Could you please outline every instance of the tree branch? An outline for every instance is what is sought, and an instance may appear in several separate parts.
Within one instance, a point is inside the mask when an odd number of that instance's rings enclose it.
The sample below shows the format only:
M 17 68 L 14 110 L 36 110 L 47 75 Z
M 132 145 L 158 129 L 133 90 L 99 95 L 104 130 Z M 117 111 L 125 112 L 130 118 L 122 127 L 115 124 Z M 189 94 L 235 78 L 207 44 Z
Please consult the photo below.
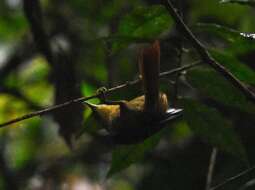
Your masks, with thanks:
M 218 149 L 214 147 L 211 154 L 210 159 L 208 170 L 206 182 L 206 186 L 205 190 L 210 190 L 212 184 L 212 180 L 215 166 L 216 162 L 217 155 Z
M 223 66 L 214 59 L 206 49 L 203 44 L 199 41 L 187 26 L 177 12 L 170 1 L 171 0 L 162 0 L 162 3 L 166 8 L 174 20 L 180 32 L 182 32 L 185 37 L 190 41 L 193 46 L 198 52 L 200 56 L 203 61 L 204 62 L 208 64 L 218 72 L 220 73 L 228 80 L 237 88 L 241 90 L 244 95 L 250 100 L 255 103 L 255 94 L 249 89 L 247 85 L 246 85 L 241 81 L 237 78 Z
M 232 182 L 237 179 L 238 179 L 243 176 L 246 175 L 255 170 L 255 166 L 254 166 L 252 167 L 251 167 L 245 170 L 234 176 L 227 179 L 221 183 L 211 188 L 210 190 L 215 190 L 220 188 Z
M 70 100 L 61 104 L 59 104 L 46 108 L 45 109 L 29 113 L 22 116 L 0 124 L 0 128 L 7 126 L 11 124 L 19 122 L 36 116 L 41 116 L 50 112 L 52 112 L 56 110 L 76 104 L 81 103 L 90 99 L 97 98 L 101 95 L 99 94 L 98 93 L 88 97 L 82 97 Z M 201 62 L 199 61 L 192 64 L 181 67 L 168 71 L 160 73 L 160 77 L 161 77 L 174 74 L 177 73 L 190 69 L 196 66 L 201 65 Z M 127 87 L 131 85 L 134 85 L 140 82 L 140 79 L 138 79 L 131 81 L 127 81 L 126 83 L 116 86 L 107 90 L 105 93 L 108 94 L 114 91 Z
M 51 49 L 49 39 L 43 27 L 43 20 L 41 8 L 39 3 L 38 0 L 23 0 L 23 7 L 25 15 L 29 22 L 31 31 L 32 32 L 35 43 L 40 51 L 46 58 L 48 62 L 52 64 L 54 63 L 53 59 L 53 55 Z

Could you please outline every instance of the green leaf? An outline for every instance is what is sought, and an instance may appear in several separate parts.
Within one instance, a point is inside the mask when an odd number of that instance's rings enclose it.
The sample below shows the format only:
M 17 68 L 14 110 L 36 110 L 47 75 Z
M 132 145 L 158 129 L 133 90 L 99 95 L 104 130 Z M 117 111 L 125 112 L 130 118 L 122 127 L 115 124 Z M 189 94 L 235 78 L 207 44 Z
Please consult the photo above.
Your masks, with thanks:
M 12 140 L 8 145 L 8 149 L 7 154 L 10 159 L 8 161 L 13 168 L 16 169 L 21 169 L 28 166 L 35 159 L 35 155 L 36 155 L 42 141 L 42 129 L 40 126 L 40 122 L 42 122 L 38 119 L 30 120 L 25 124 L 24 124 L 23 128 L 17 128 L 14 134 L 14 138 Z
M 118 49 L 126 47 L 129 43 L 140 41 L 144 41 L 144 39 L 153 39 L 158 38 L 159 35 L 170 28 L 172 24 L 172 22 L 171 18 L 168 13 L 164 7 L 159 5 L 154 5 L 156 6 L 146 7 L 139 7 L 137 8 L 132 12 L 121 20 L 117 33 L 113 36 L 121 37 L 121 39 L 117 40 L 116 41 L 113 45 L 113 50 L 118 50 Z
M 168 13 L 163 6 L 152 6 L 147 8 L 143 7 L 139 7 L 136 9 L 129 15 L 124 18 L 120 24 L 119 30 L 118 33 L 126 36 L 151 38 L 161 33 L 166 29 L 169 29 L 171 19 Z
M 232 73 L 240 80 L 245 83 L 249 85 L 255 85 L 255 72 L 253 68 L 253 63 L 246 57 L 254 54 L 255 48 L 255 34 L 241 33 L 232 29 L 218 25 L 212 24 L 199 24 L 197 28 L 202 31 L 205 31 L 213 35 L 222 39 L 226 42 L 228 46 L 223 46 L 223 48 L 210 48 L 210 52 L 215 59 Z
M 215 59 L 221 64 L 225 67 L 240 80 L 245 83 L 251 85 L 255 85 L 255 73 L 251 68 L 240 61 L 235 57 L 231 54 L 226 52 L 221 52 L 218 50 L 211 50 L 210 52 Z
M 208 23 L 200 23 L 196 25 L 196 29 L 199 29 L 197 30 L 202 31 L 210 33 L 222 38 L 228 41 L 228 42 L 232 42 L 238 40 L 236 39 L 242 38 L 242 37 L 239 32 L 235 30 L 221 25 Z
M 186 76 L 189 83 L 195 88 L 203 95 L 231 108 L 235 108 L 240 110 L 243 111 L 251 113 L 255 113 L 255 109 L 253 104 L 247 100 L 247 98 L 236 88 L 228 81 L 215 71 L 211 69 L 205 68 L 196 68 L 198 69 L 193 69 L 188 71 Z
M 201 23 L 197 25 L 196 30 L 201 31 L 209 33 L 210 35 L 214 35 L 215 37 L 219 37 L 227 42 L 229 47 L 228 48 L 224 48 L 224 52 L 228 52 L 236 55 L 237 54 L 245 53 L 250 51 L 254 51 L 255 49 L 255 35 L 251 33 L 244 33 L 227 27 L 215 24 L 211 24 Z
M 107 175 L 108 178 L 117 173 L 125 169 L 130 166 L 130 165 L 143 159 L 145 154 L 149 151 L 153 149 L 158 143 L 160 139 L 161 135 L 164 130 L 163 128 L 163 130 L 144 140 L 142 143 L 129 145 L 121 145 L 114 150 L 113 149 L 112 158 L 112 162 L 111 167 Z
M 255 0 L 221 0 L 220 3 L 236 3 L 240 4 L 245 5 L 255 6 Z
M 17 39 L 23 34 L 27 26 L 27 24 L 25 18 L 21 15 L 12 13 L 10 14 L 12 15 L 3 17 L 5 16 L 0 15 L 0 37 L 1 41 L 7 41 Z
M 208 107 L 198 102 L 191 100 L 184 100 L 184 117 L 191 128 L 194 132 L 196 134 L 214 146 L 218 147 L 220 149 L 232 154 L 232 155 L 236 156 L 246 162 L 246 153 L 244 148 L 239 138 L 239 137 L 231 126 L 229 122 L 224 119 L 224 118 L 216 109 Z

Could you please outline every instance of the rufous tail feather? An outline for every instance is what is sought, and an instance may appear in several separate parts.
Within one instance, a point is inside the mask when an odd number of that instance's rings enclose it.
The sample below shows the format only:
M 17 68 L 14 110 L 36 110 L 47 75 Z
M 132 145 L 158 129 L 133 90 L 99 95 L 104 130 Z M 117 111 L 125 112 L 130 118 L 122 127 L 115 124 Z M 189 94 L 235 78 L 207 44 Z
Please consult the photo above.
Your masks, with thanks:
M 139 67 L 140 73 L 142 80 L 145 96 L 145 103 L 144 110 L 153 113 L 159 110 L 159 80 L 160 60 L 160 44 L 158 40 L 157 40 L 150 46 L 141 50 L 138 61 L 139 63 Z

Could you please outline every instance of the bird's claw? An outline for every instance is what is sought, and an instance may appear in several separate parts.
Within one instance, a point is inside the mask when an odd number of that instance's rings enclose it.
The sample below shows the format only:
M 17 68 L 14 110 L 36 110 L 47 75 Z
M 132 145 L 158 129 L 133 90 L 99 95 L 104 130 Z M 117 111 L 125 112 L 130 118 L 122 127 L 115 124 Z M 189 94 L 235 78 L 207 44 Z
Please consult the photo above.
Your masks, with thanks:
M 99 97 L 100 101 L 105 102 L 106 100 L 106 92 L 109 90 L 105 87 L 101 87 L 97 89 L 98 99 Z

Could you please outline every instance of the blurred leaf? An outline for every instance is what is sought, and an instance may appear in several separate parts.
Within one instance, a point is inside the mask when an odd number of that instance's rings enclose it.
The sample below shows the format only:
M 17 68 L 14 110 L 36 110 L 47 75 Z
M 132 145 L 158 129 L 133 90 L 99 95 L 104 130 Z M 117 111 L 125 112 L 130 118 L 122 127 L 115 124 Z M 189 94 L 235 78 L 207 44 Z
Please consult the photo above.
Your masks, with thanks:
M 114 179 L 114 181 L 111 188 L 109 189 L 116 190 L 133 190 L 135 189 L 131 183 L 125 180 L 123 180 L 119 179 L 121 180 L 117 180 L 115 181 Z
M 83 115 L 84 121 L 82 126 L 77 133 L 75 135 L 78 140 L 82 135 L 86 133 L 87 134 L 95 135 L 99 133 L 97 132 L 102 129 L 104 129 L 104 127 L 100 121 L 96 118 L 95 118 L 93 113 L 90 108 L 86 108 Z
M 232 127 L 216 109 L 207 107 L 207 106 L 195 101 L 191 100 L 184 100 L 184 117 L 187 121 L 189 125 L 194 132 L 196 134 L 213 145 L 229 153 L 238 157 L 244 161 L 247 161 L 246 153 L 244 148 L 238 136 Z
M 241 6 L 237 4 L 223 4 L 225 5 L 219 3 L 219 0 L 208 0 L 204 1 L 200 0 L 195 0 L 191 3 L 191 7 L 190 20 L 191 20 L 193 24 L 199 22 L 201 22 L 201 20 L 210 22 L 212 21 L 220 23 L 223 23 L 229 26 L 234 26 L 238 28 L 242 28 L 246 27 L 252 28 L 254 24 L 254 20 L 250 15 L 252 14 L 253 10 L 249 7 L 245 6 Z M 243 24 L 245 23 L 246 25 Z
M 177 143 L 176 144 L 192 136 L 192 132 L 189 127 L 187 123 L 188 122 L 186 122 L 182 120 L 180 121 L 175 122 L 173 126 L 172 127 L 173 130 L 170 135 L 171 135 L 169 139 L 171 139 L 172 144 L 173 143 Z M 172 123 L 171 124 L 172 126 Z
M 2 190 L 6 189 L 5 185 L 6 181 L 3 179 L 3 176 L 0 176 L 0 189 Z
M 236 3 L 240 4 L 245 5 L 255 6 L 255 0 L 221 0 L 220 3 Z
M 235 30 L 221 25 L 208 23 L 199 23 L 196 25 L 196 29 L 198 29 L 200 31 L 204 31 L 218 36 L 228 41 L 228 42 L 232 42 L 237 40 L 242 37 L 239 32 Z
M 115 22 L 117 18 L 121 15 L 123 15 L 123 12 L 127 6 L 136 6 L 139 2 L 135 0 L 124 1 L 122 0 L 110 0 L 112 1 L 108 1 L 104 2 L 104 3 L 103 7 L 101 11 L 101 15 L 99 15 L 99 19 L 103 22 Z
M 124 48 L 128 43 L 140 41 L 139 38 L 144 39 L 154 39 L 158 37 L 161 33 L 167 30 L 171 27 L 172 22 L 171 18 L 168 13 L 163 6 L 155 5 L 156 6 L 146 7 L 139 7 L 137 8 L 132 12 L 121 20 L 118 30 L 118 32 L 114 35 L 119 36 L 123 37 L 122 38 L 116 41 L 113 45 L 113 51 L 115 51 L 121 48 Z
M 244 53 L 250 51 L 255 50 L 255 41 L 254 34 L 248 33 L 243 33 L 233 29 L 223 26 L 215 24 L 211 24 L 199 23 L 196 28 L 200 31 L 206 32 L 220 38 L 224 40 L 228 43 L 229 47 L 228 48 L 224 48 L 224 52 L 230 52 L 236 54 Z
M 27 85 L 35 83 L 40 82 L 43 80 L 47 80 L 50 71 L 50 67 L 47 63 L 47 62 L 43 57 L 39 56 L 37 56 L 28 64 L 24 65 L 22 69 L 19 70 L 19 76 L 21 80 L 19 84 L 20 85 Z
M 37 119 L 30 120 L 26 122 L 25 126 L 21 128 L 15 128 L 17 129 L 11 131 L 13 139 L 12 140 L 8 145 L 8 148 L 7 153 L 10 158 L 9 161 L 11 166 L 15 169 L 21 169 L 27 166 L 34 160 L 39 147 L 42 139 L 42 129 L 40 126 L 41 121 L 37 117 Z
M 31 101 L 39 105 L 44 106 L 48 106 L 52 104 L 54 95 L 54 90 L 53 86 L 50 85 L 46 82 L 48 81 L 41 81 L 35 84 L 31 84 L 23 87 L 20 91 Z
M 253 66 L 252 57 L 249 57 L 254 55 L 255 49 L 255 41 L 254 34 L 242 33 L 232 29 L 223 26 L 212 24 L 199 24 L 197 28 L 201 31 L 205 31 L 213 35 L 222 39 L 227 43 L 228 47 L 223 46 L 223 48 L 211 48 L 210 52 L 215 59 L 232 73 L 240 80 L 245 83 L 249 85 L 255 85 L 255 72 Z
M 232 56 L 234 55 L 229 53 L 223 52 L 216 50 L 209 51 L 215 59 L 221 64 L 224 66 L 233 74 L 240 80 L 245 83 L 251 85 L 255 85 L 255 72 L 249 67 L 243 63 L 239 61 L 236 57 Z
M 96 88 L 92 85 L 91 85 L 88 83 L 82 83 L 81 86 L 81 91 L 84 97 L 85 96 L 91 96 L 95 94 L 97 90 L 97 88 Z M 89 101 L 89 102 L 94 103 L 98 103 L 98 100 L 96 99 L 92 99 L 90 100 Z
M 27 64 L 26 64 L 18 70 L 17 71 L 12 73 L 5 79 L 4 84 L 10 88 L 16 89 L 27 98 L 32 102 L 39 105 L 46 106 L 52 104 L 54 90 L 53 92 L 53 86 L 49 84 L 48 79 L 48 75 L 50 71 L 50 69 L 46 61 L 42 57 L 38 56 Z
M 171 19 L 168 12 L 167 12 L 163 6 L 152 6 L 147 8 L 143 7 L 139 7 L 135 9 L 132 13 L 124 18 L 121 22 L 119 28 L 118 33 L 124 36 L 135 37 L 141 37 L 150 38 L 154 37 L 170 27 Z
M 104 44 L 99 40 L 97 40 L 92 43 L 91 43 L 87 51 L 85 51 L 86 53 L 81 59 L 80 61 L 84 64 L 81 65 L 81 71 L 82 69 L 84 73 L 83 74 L 93 78 L 98 81 L 102 82 L 107 81 L 107 68 L 105 63 L 106 57 L 106 52 L 104 48 Z
M 145 154 L 149 151 L 153 149 L 158 143 L 160 139 L 162 132 L 163 134 L 164 128 L 163 130 L 144 140 L 144 142 L 138 144 L 130 145 L 121 145 L 114 150 L 113 149 L 111 167 L 107 175 L 108 178 L 117 173 L 125 169 L 130 166 L 130 165 L 143 159 Z
M 28 110 L 26 104 L 22 101 L 18 100 L 18 99 L 11 96 L 12 95 L 7 95 L 1 94 L 0 97 L 0 121 L 1 123 L 11 119 L 15 118 L 28 112 Z M 10 126 L 12 127 L 23 125 L 20 123 L 17 123 L 12 125 Z
M 187 78 L 188 82 L 190 82 L 192 86 L 198 89 L 200 93 L 226 106 L 227 106 L 239 109 L 246 112 L 250 112 L 254 113 L 255 112 L 254 105 L 250 102 L 249 102 L 245 96 L 228 81 L 220 75 L 215 71 L 211 69 L 205 69 L 199 68 L 201 69 L 193 69 L 187 72 Z
M 4 40 L 6 41 L 16 39 L 20 37 L 24 32 L 26 30 L 27 24 L 25 19 L 21 14 L 17 14 L 17 12 L 10 12 L 9 15 L 1 16 L 0 14 L 0 37 L 1 41 Z

